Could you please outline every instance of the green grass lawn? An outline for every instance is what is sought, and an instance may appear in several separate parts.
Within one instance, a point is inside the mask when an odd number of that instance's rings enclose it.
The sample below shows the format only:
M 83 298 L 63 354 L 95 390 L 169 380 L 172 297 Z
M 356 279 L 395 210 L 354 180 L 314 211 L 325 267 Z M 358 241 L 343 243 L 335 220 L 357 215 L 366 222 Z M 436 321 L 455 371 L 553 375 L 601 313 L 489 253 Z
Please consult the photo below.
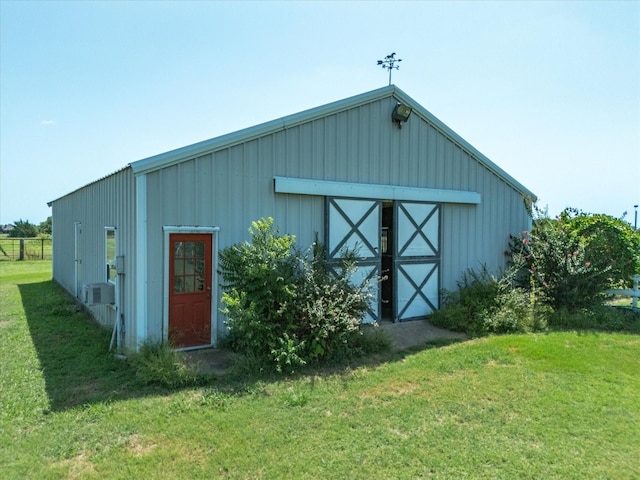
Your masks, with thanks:
M 110 333 L 95 326 L 51 280 L 50 262 L 2 262 L 0 270 L 0 478 L 26 478 L 408 478 L 587 478 L 640 479 L 640 335 L 572 332 L 492 337 L 388 356 L 368 363 L 324 372 L 311 372 L 292 379 L 214 377 L 207 385 L 172 391 L 143 384 L 127 361 L 114 359 L 107 351 Z

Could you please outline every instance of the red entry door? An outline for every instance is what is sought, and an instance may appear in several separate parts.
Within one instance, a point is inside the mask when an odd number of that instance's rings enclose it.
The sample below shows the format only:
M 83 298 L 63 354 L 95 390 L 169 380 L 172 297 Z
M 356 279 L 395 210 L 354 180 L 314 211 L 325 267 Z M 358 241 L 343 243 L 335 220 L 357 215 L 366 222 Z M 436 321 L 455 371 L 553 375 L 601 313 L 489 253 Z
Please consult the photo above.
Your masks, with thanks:
M 171 345 L 176 348 L 207 346 L 211 344 L 212 247 L 212 234 L 170 234 L 169 288 L 169 305 L 168 338 Z

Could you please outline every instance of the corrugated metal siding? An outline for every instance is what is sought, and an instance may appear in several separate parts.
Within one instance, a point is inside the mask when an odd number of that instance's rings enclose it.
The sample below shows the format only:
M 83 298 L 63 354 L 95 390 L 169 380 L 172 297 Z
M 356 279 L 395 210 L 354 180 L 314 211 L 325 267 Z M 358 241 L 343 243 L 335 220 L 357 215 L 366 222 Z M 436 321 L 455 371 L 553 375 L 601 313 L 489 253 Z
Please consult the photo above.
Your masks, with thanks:
M 324 198 L 310 195 L 274 194 L 273 176 L 437 189 L 466 190 L 480 193 L 482 201 L 480 205 L 444 204 L 441 211 L 442 221 L 441 286 L 452 290 L 464 270 L 484 264 L 493 271 L 503 268 L 509 234 L 529 228 L 530 222 L 521 194 L 513 186 L 513 180 L 473 157 L 475 150 L 437 121 L 430 124 L 429 115 L 419 108 L 400 129 L 389 119 L 397 100 L 390 96 L 341 111 L 315 117 L 289 127 L 271 128 L 268 133 L 242 141 L 235 135 L 233 146 L 220 146 L 214 151 L 199 150 L 198 156 L 146 173 L 147 229 L 147 331 L 142 335 L 157 340 L 162 339 L 164 271 L 163 226 L 217 226 L 219 249 L 247 239 L 251 221 L 268 216 L 274 217 L 280 231 L 296 235 L 299 248 L 306 248 L 314 239 L 315 232 L 324 237 Z M 74 295 L 74 222 L 82 222 L 81 249 L 83 253 L 81 275 L 84 284 L 104 280 L 104 226 L 115 226 L 118 230 L 118 254 L 125 256 L 125 275 L 122 290 L 123 310 L 129 348 L 135 348 L 135 187 L 132 167 L 123 170 L 79 189 L 53 202 L 54 278 Z M 99 323 L 113 326 L 114 309 L 100 306 L 91 308 Z M 218 322 L 218 331 L 222 334 L 223 324 Z
M 131 169 L 127 168 L 52 202 L 53 232 L 53 278 L 75 297 L 75 287 L 74 283 L 75 223 L 80 222 L 82 226 L 82 232 L 79 239 L 82 255 L 80 269 L 83 284 L 102 282 L 106 281 L 105 270 L 105 226 L 111 226 L 117 228 L 117 255 L 123 255 L 125 260 L 125 275 L 121 279 L 121 312 L 124 316 L 127 348 L 135 348 L 135 335 L 133 335 L 135 298 L 134 294 L 135 236 L 134 181 Z M 116 317 L 115 309 L 108 306 L 100 305 L 89 307 L 98 322 L 106 327 L 112 327 Z
M 521 195 L 493 172 L 475 160 L 470 153 L 416 114 L 400 129 L 390 121 L 390 116 L 396 101 L 391 97 L 324 117 L 208 154 L 147 174 L 149 259 L 163 258 L 162 225 L 220 226 L 219 248 L 248 239 L 248 229 L 251 221 L 271 215 L 282 232 L 295 234 L 300 247 L 305 248 L 314 240 L 314 232 L 324 235 L 324 198 L 303 195 L 273 194 L 273 176 L 279 176 L 336 181 L 475 191 L 482 195 L 481 205 L 442 205 L 442 287 L 452 290 L 464 270 L 484 264 L 494 271 L 504 266 L 504 256 L 509 234 L 527 228 L 530 223 Z M 149 260 L 149 329 L 160 328 L 163 303 L 155 300 L 162 297 L 162 262 Z

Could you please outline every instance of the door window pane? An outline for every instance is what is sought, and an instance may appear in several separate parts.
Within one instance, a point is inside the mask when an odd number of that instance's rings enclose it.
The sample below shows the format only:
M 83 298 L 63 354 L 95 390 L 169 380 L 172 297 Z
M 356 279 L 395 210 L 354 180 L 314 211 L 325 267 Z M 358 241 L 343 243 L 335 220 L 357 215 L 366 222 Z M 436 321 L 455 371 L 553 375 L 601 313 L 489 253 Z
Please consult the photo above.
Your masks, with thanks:
M 184 287 L 184 291 L 188 293 L 193 292 L 194 292 L 194 277 L 192 276 L 185 276 L 184 280 L 185 284 Z
M 173 287 L 174 293 L 189 293 L 205 291 L 205 280 L 204 276 L 205 268 L 205 249 L 204 242 L 174 242 Z
M 174 292 L 179 293 L 183 292 L 183 278 L 178 276 L 177 276 L 175 277 L 174 278 Z

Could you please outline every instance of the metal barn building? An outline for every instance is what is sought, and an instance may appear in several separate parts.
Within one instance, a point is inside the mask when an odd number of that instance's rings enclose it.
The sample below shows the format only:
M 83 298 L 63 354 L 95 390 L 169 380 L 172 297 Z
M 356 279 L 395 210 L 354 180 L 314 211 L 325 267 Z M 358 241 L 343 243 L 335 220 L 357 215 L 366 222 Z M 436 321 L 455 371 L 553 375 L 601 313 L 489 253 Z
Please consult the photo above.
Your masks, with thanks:
M 53 222 L 53 279 L 89 307 L 98 322 L 113 329 L 112 341 L 123 349 L 134 350 L 143 342 L 170 341 L 179 348 L 195 348 L 214 345 L 226 329 L 219 307 L 221 292 L 217 275 L 217 251 L 247 238 L 251 221 L 272 216 L 281 232 L 295 234 L 299 248 L 311 246 L 317 232 L 324 240 L 330 258 L 337 258 L 344 247 L 359 247 L 361 277 L 383 273 L 389 278 L 381 284 L 366 321 L 400 321 L 423 318 L 439 306 L 440 288 L 453 289 L 465 269 L 485 264 L 493 271 L 503 267 L 509 234 L 530 229 L 530 207 L 537 197 L 398 88 L 393 85 L 139 161 L 51 202 Z

